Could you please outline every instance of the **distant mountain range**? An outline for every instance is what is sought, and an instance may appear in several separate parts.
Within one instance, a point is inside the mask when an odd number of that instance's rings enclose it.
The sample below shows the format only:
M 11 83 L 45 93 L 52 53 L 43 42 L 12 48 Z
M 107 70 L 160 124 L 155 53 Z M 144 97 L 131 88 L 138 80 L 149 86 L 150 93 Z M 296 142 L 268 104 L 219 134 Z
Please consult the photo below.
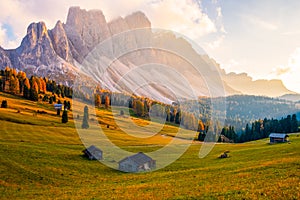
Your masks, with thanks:
M 203 63 L 214 68 L 217 68 L 220 73 L 223 83 L 227 95 L 241 94 L 260 95 L 273 97 L 277 97 L 288 94 L 296 94 L 295 92 L 288 90 L 280 80 L 258 80 L 254 81 L 251 77 L 244 73 L 240 74 L 232 73 L 225 73 L 214 60 L 210 58 L 206 55 L 197 53 L 189 43 L 185 39 L 177 37 L 169 32 L 154 32 L 150 31 L 151 23 L 143 12 L 136 12 L 123 18 L 119 17 L 109 22 L 107 22 L 101 10 L 86 11 L 77 7 L 71 7 L 69 10 L 66 23 L 58 21 L 53 29 L 48 30 L 44 22 L 33 23 L 28 26 L 26 35 L 23 39 L 20 46 L 16 49 L 6 50 L 0 47 L 0 68 L 3 69 L 7 66 L 24 71 L 29 75 L 35 74 L 39 76 L 45 76 L 67 85 L 72 85 L 76 76 L 81 73 L 82 68 L 81 65 L 92 50 L 96 48 L 98 44 L 119 33 L 135 29 L 144 28 L 148 28 L 149 32 L 144 33 L 156 44 L 165 44 L 169 42 L 175 46 L 184 49 L 187 55 L 192 55 L 196 63 Z M 104 78 L 100 80 L 102 86 L 113 91 L 119 90 L 115 85 L 126 73 L 135 67 L 155 61 L 164 65 L 171 66 L 185 77 L 191 85 L 197 88 L 196 95 L 203 96 L 209 95 L 202 77 L 196 73 L 194 73 L 185 66 L 189 65 L 182 59 L 164 52 L 157 53 L 150 50 L 145 51 L 128 55 L 117 60 L 111 67 Z M 144 42 L 140 35 L 130 34 L 125 38 L 121 38 L 123 42 L 119 43 L 115 43 L 105 49 L 99 57 L 104 62 L 109 62 L 110 55 L 118 53 L 122 48 L 129 48 L 129 45 L 138 46 Z M 164 100 L 172 100 L 172 98 L 165 89 L 157 85 L 151 85 L 154 92 L 149 94 L 142 89 L 135 91 L 139 95 L 145 95 L 155 99 Z M 135 75 L 146 80 L 149 76 L 154 77 L 158 77 L 167 81 L 169 77 L 158 70 L 154 71 L 147 75 L 147 71 L 142 71 Z M 180 85 L 173 87 L 184 95 L 186 91 L 184 91 Z M 128 81 L 123 83 L 126 86 L 133 84 Z M 176 77 L 174 81 L 179 81 L 180 77 Z M 209 69 L 208 72 L 214 73 L 213 69 Z M 214 80 L 214 75 L 209 78 Z M 167 99 L 160 99 L 163 97 Z

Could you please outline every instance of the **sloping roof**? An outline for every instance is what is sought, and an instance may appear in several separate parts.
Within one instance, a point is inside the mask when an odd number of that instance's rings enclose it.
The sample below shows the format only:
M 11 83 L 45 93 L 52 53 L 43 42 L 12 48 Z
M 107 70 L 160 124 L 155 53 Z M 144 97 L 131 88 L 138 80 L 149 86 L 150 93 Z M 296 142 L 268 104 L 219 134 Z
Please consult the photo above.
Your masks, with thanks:
M 269 136 L 269 137 L 282 138 L 284 139 L 286 137 L 290 137 L 286 134 L 282 133 L 271 133 Z
M 128 159 L 134 162 L 138 165 L 141 165 L 150 161 L 152 161 L 152 158 L 148 156 L 141 152 L 140 152 L 136 154 L 125 158 L 118 162 L 120 163 Z
M 102 150 L 99 149 L 93 145 L 91 145 L 91 146 L 84 150 L 82 152 L 86 154 L 92 155 L 93 156 L 98 154 L 96 153 L 101 153 L 99 152 L 103 153 Z

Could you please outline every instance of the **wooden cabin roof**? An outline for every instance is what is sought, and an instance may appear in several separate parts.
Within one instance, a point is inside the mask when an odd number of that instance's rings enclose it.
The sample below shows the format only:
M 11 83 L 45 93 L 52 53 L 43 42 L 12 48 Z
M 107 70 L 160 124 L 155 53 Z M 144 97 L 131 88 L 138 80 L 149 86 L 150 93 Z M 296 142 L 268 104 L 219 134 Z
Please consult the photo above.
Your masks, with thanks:
M 148 162 L 152 161 L 153 159 L 150 157 L 141 152 L 138 153 L 133 155 L 125 158 L 120 161 L 119 162 L 119 163 L 124 162 L 124 161 L 129 159 L 130 160 L 134 162 L 138 165 L 141 165 Z
M 270 137 L 279 138 L 283 138 L 283 139 L 290 136 L 286 135 L 288 134 L 282 133 L 272 133 L 268 136 Z

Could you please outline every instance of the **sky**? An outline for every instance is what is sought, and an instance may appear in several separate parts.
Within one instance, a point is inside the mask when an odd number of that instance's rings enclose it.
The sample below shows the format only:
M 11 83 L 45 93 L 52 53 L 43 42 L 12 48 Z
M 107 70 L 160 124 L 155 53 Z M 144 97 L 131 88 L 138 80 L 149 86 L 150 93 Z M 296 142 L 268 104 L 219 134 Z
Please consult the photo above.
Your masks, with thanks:
M 88 0 L 8 0 L 0 2 L 0 46 L 7 49 L 19 46 L 29 24 L 33 22 L 44 21 L 48 29 L 52 29 L 58 20 L 65 22 L 69 6 L 79 6 L 85 9 L 98 9 L 102 10 L 108 21 L 120 16 L 125 16 L 137 10 L 143 11 L 150 20 L 153 28 L 160 28 L 177 31 L 193 40 L 207 52 L 209 56 L 216 60 L 226 72 L 246 72 L 255 79 L 281 79 L 288 89 L 300 93 L 300 14 L 300 1 L 295 0 L 183 0 Z

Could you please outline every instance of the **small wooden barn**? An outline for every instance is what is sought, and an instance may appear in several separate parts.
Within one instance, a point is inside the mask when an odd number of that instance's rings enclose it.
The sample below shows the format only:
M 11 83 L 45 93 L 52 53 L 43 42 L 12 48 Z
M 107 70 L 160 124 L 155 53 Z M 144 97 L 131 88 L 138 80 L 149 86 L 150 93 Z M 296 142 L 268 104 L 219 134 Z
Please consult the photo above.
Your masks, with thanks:
M 222 133 L 220 136 L 220 142 L 227 143 L 232 143 L 235 141 L 231 140 L 224 135 Z
M 103 154 L 102 150 L 99 149 L 93 145 L 91 146 L 86 149 L 81 152 L 83 152 L 85 157 L 89 158 L 91 160 L 102 160 L 103 158 Z
M 156 168 L 156 161 L 154 160 L 150 157 L 141 152 L 140 152 L 136 154 L 125 158 L 120 161 L 119 162 L 119 170 L 126 172 L 136 172 L 149 171 Z
M 270 143 L 286 142 L 288 141 L 288 137 L 289 137 L 287 134 L 283 133 L 272 133 L 269 135 L 270 141 Z

